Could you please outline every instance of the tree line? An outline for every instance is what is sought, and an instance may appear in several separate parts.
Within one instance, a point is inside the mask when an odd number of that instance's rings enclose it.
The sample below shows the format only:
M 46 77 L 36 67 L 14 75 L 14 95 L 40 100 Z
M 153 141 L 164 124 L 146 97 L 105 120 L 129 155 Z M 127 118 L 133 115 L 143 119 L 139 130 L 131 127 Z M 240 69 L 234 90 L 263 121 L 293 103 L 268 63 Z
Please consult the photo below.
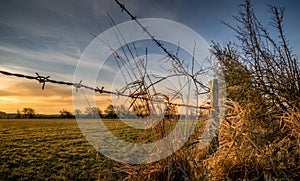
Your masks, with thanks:
M 108 105 L 104 111 L 103 111 L 97 107 L 86 107 L 84 111 L 77 109 L 74 112 L 74 113 L 66 109 L 61 109 L 58 114 L 38 114 L 36 110 L 35 109 L 30 107 L 26 107 L 22 109 L 18 109 L 16 113 L 10 114 L 3 112 L 0 111 L 0 119 L 8 118 L 27 119 L 50 118 L 76 118 L 74 117 L 81 118 L 97 118 L 99 117 L 109 119 L 115 119 L 119 118 L 122 119 L 126 119 L 143 118 L 150 115 L 150 110 L 146 111 L 144 110 L 146 109 L 141 106 L 130 110 L 123 105 L 118 106 Z M 169 118 L 174 117 L 179 117 L 177 109 L 174 107 L 172 108 L 167 108 L 165 111 L 165 117 Z

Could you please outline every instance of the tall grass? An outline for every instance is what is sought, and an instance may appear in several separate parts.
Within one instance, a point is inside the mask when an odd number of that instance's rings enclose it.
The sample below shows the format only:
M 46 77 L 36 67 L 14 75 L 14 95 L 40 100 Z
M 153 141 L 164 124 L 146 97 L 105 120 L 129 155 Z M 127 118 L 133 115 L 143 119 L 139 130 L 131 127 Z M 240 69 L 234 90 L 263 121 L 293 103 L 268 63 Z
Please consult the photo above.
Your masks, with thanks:
M 141 165 L 124 165 L 118 170 L 127 174 L 126 180 L 271 180 L 300 180 L 300 166 L 299 162 L 300 154 L 300 111 L 292 112 L 288 112 L 282 116 L 270 115 L 268 119 L 273 120 L 268 126 L 262 122 L 266 120 L 253 119 L 253 114 L 257 114 L 258 110 L 253 109 L 250 105 L 248 108 L 242 108 L 238 103 L 231 101 L 227 101 L 227 115 L 222 123 L 219 135 L 219 145 L 214 153 L 209 146 L 204 149 L 199 149 L 197 139 L 202 132 L 201 129 L 205 123 L 202 123 L 187 144 L 170 156 L 162 160 L 152 163 Z
M 260 111 L 249 108 L 243 109 L 236 102 L 230 102 L 228 109 L 230 112 L 223 123 L 220 132 L 220 146 L 215 154 L 205 161 L 210 169 L 209 173 L 212 178 L 224 180 L 229 178 L 234 180 L 238 179 L 255 180 L 298 180 L 300 176 L 300 171 L 299 160 L 300 156 L 299 152 L 300 144 L 299 124 L 300 118 L 300 112 L 291 112 L 287 113 L 283 116 L 270 115 L 273 121 L 267 127 L 260 121 L 267 121 L 265 120 L 252 119 L 252 114 L 256 114 Z

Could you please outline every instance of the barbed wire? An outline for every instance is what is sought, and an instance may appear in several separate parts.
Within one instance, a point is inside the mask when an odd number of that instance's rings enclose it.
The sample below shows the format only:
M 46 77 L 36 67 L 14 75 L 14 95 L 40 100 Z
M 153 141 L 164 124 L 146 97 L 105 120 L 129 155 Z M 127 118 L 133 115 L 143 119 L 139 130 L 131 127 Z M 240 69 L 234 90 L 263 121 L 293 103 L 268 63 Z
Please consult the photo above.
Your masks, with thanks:
M 60 81 L 52 79 L 50 79 L 50 76 L 43 76 L 38 73 L 37 72 L 35 76 L 26 75 L 15 73 L 8 72 L 6 71 L 0 70 L 0 73 L 4 75 L 11 76 L 33 80 L 37 80 L 41 85 L 42 83 L 42 90 L 46 89 L 45 88 L 46 83 L 60 84 L 61 85 L 72 86 L 76 88 L 76 93 L 79 89 L 83 88 L 96 92 L 100 94 L 109 94 L 113 95 L 126 97 L 134 99 L 139 99 L 149 101 L 156 101 L 154 100 L 153 100 L 148 97 L 144 97 L 137 94 L 125 94 L 121 92 L 117 91 L 116 92 L 105 90 L 104 87 L 98 88 L 100 87 L 93 87 L 82 84 L 82 80 L 78 83 L 64 81 Z M 162 49 L 164 53 L 174 61 L 175 61 L 175 65 L 174 65 L 178 72 L 180 72 L 189 77 L 194 81 L 194 83 L 199 85 L 205 90 L 209 93 L 209 89 L 208 86 L 204 85 L 202 82 L 198 81 L 196 77 L 198 73 L 189 74 L 185 68 L 184 67 L 180 59 L 175 55 L 167 50 L 162 43 L 158 40 L 148 31 L 147 27 L 143 26 L 139 21 L 136 16 L 133 15 L 129 10 L 125 8 L 125 5 L 121 3 L 117 0 L 114 1 L 118 4 L 122 11 L 124 11 L 130 16 L 131 20 L 134 20 L 138 25 L 152 40 L 155 44 L 157 46 L 161 49 Z M 193 108 L 200 109 L 209 109 L 212 107 L 208 106 L 197 106 L 185 104 L 174 103 L 170 102 L 165 102 L 169 105 L 170 105 Z
M 125 4 L 122 4 L 119 0 L 115 0 L 115 1 L 119 6 L 121 8 L 121 12 L 126 12 L 126 13 L 131 19 L 131 20 L 135 21 L 140 28 L 148 35 L 158 48 L 159 47 L 171 60 L 175 61 L 174 68 L 178 71 L 185 74 L 186 75 L 192 79 L 196 84 L 200 85 L 203 89 L 208 91 L 209 89 L 209 87 L 205 85 L 201 82 L 197 80 L 196 75 L 199 74 L 200 71 L 196 73 L 190 74 L 184 67 L 181 60 L 180 61 L 179 57 L 170 52 L 160 41 L 156 39 L 154 35 L 150 32 L 148 31 L 147 27 L 146 27 L 143 25 L 141 23 L 137 18 L 137 16 L 134 16 L 125 6 Z M 194 59 L 192 59 L 193 63 L 194 65 Z M 194 72 L 193 69 L 192 72 Z
M 125 94 L 121 92 L 116 92 L 105 90 L 104 87 L 98 88 L 100 87 L 93 87 L 82 84 L 82 80 L 78 83 L 50 79 L 50 76 L 43 76 L 36 72 L 35 74 L 37 75 L 33 76 L 16 73 L 13 73 L 6 71 L 0 70 L 0 74 L 6 75 L 7 76 L 11 76 L 28 79 L 31 80 L 35 80 L 42 84 L 42 90 L 46 89 L 45 88 L 46 83 L 49 83 L 62 85 L 71 86 L 75 87 L 77 91 L 82 88 L 90 90 L 100 94 L 108 94 L 125 97 L 136 99 L 140 99 L 148 101 L 156 101 L 145 97 L 144 97 L 132 94 L 131 95 Z M 212 107 L 208 106 L 196 106 L 185 104 L 183 104 L 168 102 L 169 106 L 170 105 L 193 108 L 202 109 L 209 109 Z

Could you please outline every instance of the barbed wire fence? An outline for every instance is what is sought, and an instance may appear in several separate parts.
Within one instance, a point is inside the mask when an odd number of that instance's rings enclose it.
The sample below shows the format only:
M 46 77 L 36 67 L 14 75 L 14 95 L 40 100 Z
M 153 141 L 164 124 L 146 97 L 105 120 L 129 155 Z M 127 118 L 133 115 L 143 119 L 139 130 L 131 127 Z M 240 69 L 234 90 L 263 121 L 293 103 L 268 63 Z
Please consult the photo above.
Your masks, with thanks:
M 218 81 L 212 80 L 210 85 L 206 85 L 197 78 L 204 73 L 199 70 L 194 72 L 194 67 L 195 61 L 193 56 L 192 63 L 192 70 L 190 71 L 184 66 L 183 61 L 179 59 L 177 55 L 169 51 L 160 41 L 155 38 L 155 36 L 148 31 L 147 27 L 143 26 L 140 22 L 125 6 L 117 0 L 114 1 L 120 6 L 121 10 L 130 16 L 131 20 L 135 21 L 138 25 L 149 37 L 154 44 L 163 51 L 170 60 L 173 67 L 174 76 L 182 75 L 188 77 L 189 84 L 194 84 L 195 88 L 196 96 L 202 93 L 198 89 L 202 88 L 205 91 L 201 94 L 210 94 L 210 105 L 199 105 L 197 100 L 196 105 L 184 104 L 168 101 L 168 99 L 159 100 L 151 99 L 151 96 L 148 91 L 150 88 L 154 88 L 155 83 L 163 80 L 168 77 L 163 77 L 159 80 L 155 82 L 151 82 L 149 76 L 150 85 L 146 86 L 145 82 L 141 82 L 137 87 L 144 87 L 142 91 L 144 91 L 147 95 L 141 97 L 138 93 L 131 93 L 127 94 L 121 91 L 116 90 L 116 91 L 107 90 L 104 86 L 94 87 L 84 84 L 84 80 L 80 80 L 79 82 L 74 82 L 58 80 L 50 78 L 50 76 L 41 74 L 36 72 L 35 75 L 28 75 L 6 71 L 4 70 L 0 70 L 0 74 L 35 81 L 42 85 L 42 91 L 46 88 L 47 83 L 53 84 L 74 87 L 77 91 L 81 89 L 86 89 L 92 91 L 101 95 L 105 94 L 126 97 L 135 100 L 141 100 L 154 102 L 157 101 L 163 101 L 167 105 L 191 108 L 201 111 L 202 110 L 208 110 L 214 120 L 215 124 L 212 125 L 218 127 L 219 123 L 218 112 L 219 114 L 218 105 Z M 121 69 L 119 64 L 117 60 L 120 60 L 120 62 L 129 62 L 129 58 L 125 54 L 123 48 L 122 50 L 125 56 L 125 59 L 119 54 L 117 50 L 112 49 L 109 44 L 100 39 L 96 35 L 90 34 L 97 39 L 105 44 L 112 52 L 114 58 L 118 65 L 119 69 Z M 214 137 L 211 143 L 215 144 L 216 140 L 218 140 L 218 133 L 209 133 L 209 137 L 210 136 Z M 117 32 L 121 37 L 119 41 L 125 40 L 122 36 L 121 32 Z M 112 18 L 108 15 L 113 25 L 115 25 Z M 133 54 L 130 50 L 128 46 L 126 45 L 131 55 Z M 202 141 L 201 140 L 197 140 L 196 144 Z M 125 80 L 126 84 L 131 84 Z M 136 76 L 132 79 L 135 80 Z M 150 75 L 144 75 L 145 77 Z M 135 92 L 138 90 L 133 90 Z M 134 56 L 131 57 L 134 59 Z M 144 69 L 143 67 L 140 69 Z M 137 64 L 136 62 L 133 63 Z
M 49 83 L 61 85 L 72 86 L 76 88 L 76 91 L 81 88 L 93 91 L 100 94 L 108 94 L 113 95 L 126 97 L 136 99 L 141 99 L 149 101 L 155 101 L 155 100 L 147 98 L 148 97 L 143 97 L 132 94 L 130 95 L 126 94 L 116 91 L 116 92 L 105 90 L 104 87 L 98 88 L 100 87 L 93 87 L 82 84 L 82 80 L 78 83 L 76 83 L 65 81 L 50 79 L 50 76 L 43 76 L 38 73 L 34 73 L 37 75 L 33 76 L 27 75 L 0 70 L 0 73 L 4 75 L 9 76 L 17 77 L 31 80 L 35 80 L 39 82 L 38 83 L 42 84 L 42 90 L 46 89 L 45 88 L 46 83 Z M 180 106 L 187 107 L 205 109 L 209 109 L 212 107 L 210 106 L 196 106 L 185 104 L 183 104 L 168 102 L 168 104 L 176 106 Z
M 192 67 L 192 73 L 188 72 L 188 71 L 185 67 L 184 69 L 183 61 L 177 56 L 171 52 L 158 40 L 155 37 L 152 33 L 148 31 L 147 27 L 146 27 L 140 23 L 140 22 L 137 18 L 137 16 L 134 16 L 125 6 L 125 4 L 122 4 L 120 1 L 116 0 L 115 1 L 119 6 L 121 9 L 121 11 L 126 13 L 131 19 L 131 20 L 135 21 L 140 28 L 148 35 L 155 44 L 158 47 L 174 62 L 173 66 L 176 71 L 180 73 L 182 73 L 188 77 L 191 78 L 194 83 L 196 87 L 200 86 L 208 92 L 209 92 L 209 87 L 203 84 L 201 81 L 197 80 L 197 75 L 201 74 L 200 71 L 194 72 L 194 67 Z M 194 65 L 194 57 L 192 60 L 192 65 Z
M 182 75 L 190 78 L 194 84 L 196 88 L 196 92 L 199 94 L 203 94 L 211 92 L 209 86 L 205 85 L 197 79 L 197 76 L 202 75 L 201 70 L 195 72 L 193 66 L 191 72 L 190 72 L 184 67 L 183 62 L 178 56 L 172 53 L 166 48 L 164 46 L 160 41 L 155 38 L 155 36 L 148 31 L 147 27 L 143 26 L 137 18 L 137 16 L 135 16 L 126 8 L 124 4 L 120 3 L 120 1 L 116 0 L 114 1 L 118 4 L 122 11 L 126 12 L 126 14 L 130 16 L 131 20 L 134 20 L 143 31 L 147 34 L 157 47 L 158 47 L 169 57 L 171 61 L 173 61 L 172 65 L 174 69 L 175 74 L 171 76 Z M 44 90 L 46 83 L 58 84 L 61 85 L 72 86 L 76 88 L 76 91 L 82 88 L 90 90 L 100 94 L 107 94 L 125 97 L 129 98 L 142 100 L 149 101 L 155 101 L 148 97 L 132 93 L 133 94 L 125 94 L 119 91 L 115 91 L 105 90 L 104 87 L 98 88 L 100 87 L 93 87 L 83 84 L 82 80 L 77 83 L 52 79 L 50 79 L 50 76 L 43 76 L 38 73 L 34 76 L 27 75 L 0 70 L 0 73 L 7 76 L 11 76 L 33 80 L 35 80 L 42 84 L 42 90 Z M 200 109 L 211 109 L 211 106 L 201 106 L 197 105 L 181 104 L 167 101 L 168 106 L 169 105 L 186 107 Z M 109 44 L 100 39 L 96 35 L 92 34 L 90 34 L 98 40 L 102 42 L 111 49 L 115 58 L 124 61 L 124 58 L 115 50 L 110 47 Z M 166 77 L 162 77 L 161 79 L 147 86 L 144 85 L 146 90 L 145 92 L 156 83 L 166 79 Z M 198 88 L 201 87 L 204 91 L 204 93 L 199 93 Z M 109 14 L 108 16 L 111 22 L 115 25 L 113 20 Z M 125 60 L 129 61 L 126 55 L 124 49 L 123 51 L 126 57 Z M 124 40 L 123 35 L 119 32 L 118 32 L 123 40 Z M 128 49 L 133 56 L 133 54 L 128 46 L 127 47 Z M 192 65 L 194 65 L 194 57 L 192 60 Z M 120 65 L 116 59 L 116 61 L 120 69 Z M 117 34 L 114 35 L 118 38 Z

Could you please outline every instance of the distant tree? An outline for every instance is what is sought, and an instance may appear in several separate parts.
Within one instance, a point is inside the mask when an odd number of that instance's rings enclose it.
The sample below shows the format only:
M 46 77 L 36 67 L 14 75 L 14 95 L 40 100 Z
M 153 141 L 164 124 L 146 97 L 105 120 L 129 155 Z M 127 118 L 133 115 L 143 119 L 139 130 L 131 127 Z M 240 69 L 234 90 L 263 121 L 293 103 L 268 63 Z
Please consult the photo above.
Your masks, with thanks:
M 129 116 L 129 110 L 124 107 L 126 106 L 123 105 L 121 105 L 117 107 L 116 110 L 117 115 L 121 118 L 128 118 Z
M 72 113 L 64 109 L 63 109 L 59 111 L 60 115 L 60 117 L 65 118 L 73 118 L 74 116 Z
M 109 105 L 105 110 L 104 112 L 105 112 L 107 118 L 115 119 L 118 118 L 117 113 L 116 115 L 115 109 L 113 105 Z
M 7 114 L 4 112 L 0 111 L 0 118 L 3 119 L 3 118 L 7 118 Z
M 141 104 L 134 104 L 132 107 L 132 111 L 136 116 L 144 118 L 144 117 L 149 116 L 151 112 L 149 107 L 146 103 L 145 105 Z
M 28 108 L 23 108 L 22 113 L 23 113 L 22 117 L 25 118 L 34 118 L 36 114 L 35 110 L 32 108 L 26 107 Z
M 22 116 L 22 114 L 20 110 L 18 109 L 16 114 L 16 118 L 21 118 Z
M 96 118 L 98 116 L 96 115 L 101 116 L 102 115 L 102 111 L 97 107 L 86 107 L 85 112 L 88 117 L 92 117 Z
M 78 109 L 77 108 L 74 112 L 76 116 L 81 116 L 82 112 L 82 111 Z

